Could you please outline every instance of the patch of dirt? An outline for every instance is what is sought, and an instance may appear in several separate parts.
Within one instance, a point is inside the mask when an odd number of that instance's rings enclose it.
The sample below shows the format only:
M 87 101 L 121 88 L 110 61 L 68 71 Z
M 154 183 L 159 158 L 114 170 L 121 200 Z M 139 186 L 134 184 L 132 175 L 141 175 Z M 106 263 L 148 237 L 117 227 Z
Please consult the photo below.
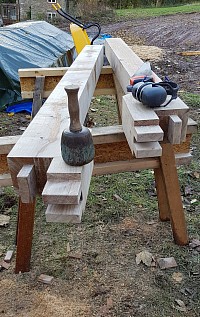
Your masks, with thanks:
M 200 49 L 199 43 L 200 43 L 200 13 L 192 13 L 190 14 L 180 14 L 150 18 L 115 23 L 111 25 L 103 26 L 102 32 L 108 33 L 115 37 L 120 37 L 130 46 L 136 45 L 153 45 L 163 50 L 164 56 L 162 60 L 158 61 L 152 59 L 152 66 L 154 70 L 162 79 L 166 76 L 179 84 L 181 90 L 194 93 L 200 93 L 200 82 L 199 78 L 200 68 L 199 56 L 181 56 L 176 53 L 189 50 L 196 51 Z M 141 46 L 141 56 L 138 47 L 137 54 L 145 60 L 150 58 L 143 55 L 143 47 Z M 156 51 L 151 53 L 157 55 Z
M 5 112 L 0 112 L 0 137 L 3 136 L 21 135 L 29 124 L 31 119 L 29 114 L 25 112 L 21 113 L 17 113 L 12 116 L 10 116 Z

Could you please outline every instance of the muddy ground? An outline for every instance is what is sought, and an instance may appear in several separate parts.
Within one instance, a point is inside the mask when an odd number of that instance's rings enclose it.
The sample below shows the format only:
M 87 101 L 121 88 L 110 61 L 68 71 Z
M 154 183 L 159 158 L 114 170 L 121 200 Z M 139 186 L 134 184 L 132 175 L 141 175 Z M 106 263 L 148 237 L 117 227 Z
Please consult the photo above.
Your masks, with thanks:
M 118 23 L 104 27 L 103 26 L 103 31 L 111 34 L 115 37 L 122 37 L 128 45 L 143 44 L 156 46 L 164 50 L 165 54 L 163 60 L 152 64 L 156 73 L 164 80 L 164 76 L 169 76 L 170 79 L 178 83 L 183 90 L 194 93 L 200 93 L 200 78 L 199 80 L 200 67 L 199 56 L 190 56 L 184 57 L 176 54 L 179 52 L 186 51 L 200 51 L 200 13 L 195 13 L 193 14 L 182 14 L 174 16 L 165 16 L 135 20 Z
M 200 259 L 198 250 L 187 247 L 179 247 L 174 244 L 169 223 L 159 223 L 152 171 L 133 174 L 127 173 L 96 178 L 92 181 L 88 203 L 82 224 L 78 226 L 57 225 L 46 224 L 44 214 L 45 206 L 39 201 L 37 207 L 35 229 L 32 254 L 31 272 L 17 275 L 13 274 L 15 257 L 12 261 L 10 269 L 0 271 L 0 316 L 5 317 L 19 316 L 24 317 L 80 317 L 130 317 L 134 316 L 145 317 L 177 317 L 181 316 L 200 317 Z M 157 46 L 160 53 L 163 48 L 160 60 L 145 54 L 146 49 L 141 49 L 143 53 L 142 57 L 150 60 L 155 71 L 160 77 L 167 75 L 179 84 L 182 91 L 199 94 L 200 85 L 199 78 L 199 56 L 182 57 L 176 53 L 185 50 L 199 50 L 200 36 L 200 14 L 189 14 L 129 21 L 103 26 L 102 31 L 124 39 L 131 46 L 138 44 Z M 200 226 L 197 220 L 200 216 L 199 206 L 194 200 L 199 201 L 199 145 L 196 138 L 193 144 L 196 159 L 192 166 L 181 172 L 181 189 L 185 206 L 190 239 L 199 239 Z M 1 190 L 0 195 L 13 201 L 1 208 L 1 213 L 11 216 L 9 227 L 0 228 L 0 256 L 2 260 L 6 251 L 14 247 L 16 225 L 17 199 L 11 189 Z M 20 134 L 30 121 L 24 113 L 9 117 L 5 114 L 0 114 L 0 135 Z M 152 266 L 148 267 L 143 264 L 136 265 L 135 254 L 147 249 L 153 256 Z M 164 271 L 158 267 L 156 260 L 161 257 L 174 256 L 178 266 Z M 38 276 L 43 273 L 54 277 L 52 284 L 46 285 L 38 281 Z M 200 111 L 200 105 L 191 111 L 193 116 L 199 123 Z M 152 55 L 156 55 L 155 48 L 151 49 Z

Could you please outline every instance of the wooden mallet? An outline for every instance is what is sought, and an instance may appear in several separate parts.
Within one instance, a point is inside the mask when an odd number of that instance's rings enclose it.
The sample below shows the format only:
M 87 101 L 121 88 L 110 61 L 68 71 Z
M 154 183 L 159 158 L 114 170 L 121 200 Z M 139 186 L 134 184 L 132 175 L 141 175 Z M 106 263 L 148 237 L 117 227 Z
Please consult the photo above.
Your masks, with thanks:
M 79 115 L 79 110 L 78 95 L 79 87 L 76 85 L 71 85 L 64 88 L 67 94 L 68 98 L 68 106 L 70 118 L 70 124 L 69 128 L 65 129 L 62 134 L 61 141 L 61 152 L 63 160 L 69 165 L 74 166 L 81 166 L 93 161 L 95 152 L 91 132 L 87 127 L 81 125 Z

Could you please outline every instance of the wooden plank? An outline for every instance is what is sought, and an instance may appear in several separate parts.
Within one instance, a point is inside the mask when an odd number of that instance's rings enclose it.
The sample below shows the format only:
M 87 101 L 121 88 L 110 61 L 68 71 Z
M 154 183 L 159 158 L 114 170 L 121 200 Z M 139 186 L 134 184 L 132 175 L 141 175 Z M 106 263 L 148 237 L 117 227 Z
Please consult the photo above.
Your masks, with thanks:
M 161 167 L 159 166 L 158 168 L 154 169 L 155 184 L 157 196 L 159 212 L 159 217 L 161 221 L 169 221 L 170 219 L 170 210 L 166 193 L 164 179 L 163 173 Z
M 0 174 L 10 173 L 9 172 L 9 170 L 7 160 L 7 155 L 5 154 L 1 154 L 0 157 Z
M 125 93 L 127 92 L 127 86 L 129 83 L 130 79 L 141 66 L 142 66 L 143 62 L 126 44 L 122 39 L 118 39 L 110 38 L 111 39 L 106 39 L 105 44 L 105 52 L 114 73 L 117 77 L 119 81 L 121 86 Z M 185 103 L 179 98 L 173 101 L 166 107 L 159 107 L 154 109 L 159 118 L 165 116 L 167 116 L 175 114 L 179 116 L 183 123 L 182 128 L 181 141 L 185 140 L 186 131 L 187 123 L 187 118 L 189 109 Z M 154 73 L 155 80 L 157 83 L 161 79 Z M 165 131 L 163 132 L 167 132 L 167 126 L 160 126 Z
M 27 78 L 39 76 L 49 77 L 50 76 L 58 76 L 62 77 L 66 73 L 69 68 L 69 67 L 54 67 L 49 68 L 33 68 L 19 69 L 18 72 L 20 78 Z
M 104 87 L 106 88 L 96 88 L 94 92 L 94 96 L 109 95 L 116 95 L 116 91 L 115 88 L 108 88 Z M 33 91 L 22 91 L 21 94 L 23 99 L 32 99 L 33 97 Z M 49 97 L 51 94 L 53 90 L 56 86 L 56 84 L 54 84 L 51 90 L 45 90 L 43 93 L 43 97 L 44 99 Z
M 105 53 L 108 60 L 112 68 L 114 73 L 118 79 L 121 86 L 125 94 L 126 92 L 127 94 L 127 86 L 129 85 L 130 79 L 134 74 L 141 66 L 143 62 L 132 50 L 122 39 L 118 38 L 111 38 L 105 40 Z
M 93 169 L 93 161 L 88 164 L 82 167 L 82 177 L 81 181 L 82 195 L 80 202 L 78 205 L 48 205 L 46 212 L 46 221 L 48 222 L 69 223 L 80 223 L 81 221 L 82 214 L 85 209 L 89 187 Z
M 190 153 L 175 153 L 176 164 L 177 166 L 182 165 L 187 165 L 191 163 L 192 159 L 192 154 Z
M 43 76 L 36 76 L 35 83 L 35 88 L 33 94 L 32 115 L 31 113 L 32 119 L 33 119 L 41 107 L 42 105 L 43 99 L 43 95 L 44 87 L 45 77 Z
M 18 71 L 20 79 L 21 90 L 22 98 L 25 99 L 32 99 L 35 85 L 35 76 L 45 76 L 45 80 L 43 94 L 43 98 L 48 98 L 51 93 L 56 86 L 64 75 L 69 69 L 69 67 L 59 67 L 57 68 L 41 68 L 25 69 L 21 69 Z M 94 94 L 95 96 L 104 95 L 115 95 L 115 87 L 113 79 L 113 72 L 111 66 L 103 66 L 101 72 Z
M 126 139 L 123 130 L 122 125 L 118 125 L 114 126 L 98 127 L 96 127 L 92 128 L 91 131 L 94 145 L 97 144 L 102 144 L 116 142 L 126 141 Z
M 38 163 L 37 168 L 38 171 L 40 166 L 46 165 L 45 160 L 49 160 L 56 156 L 59 156 L 61 152 L 60 145 L 60 140 L 62 132 L 65 128 L 69 126 L 69 114 L 67 104 L 67 96 L 64 87 L 67 85 L 75 83 L 80 85 L 79 93 L 78 97 L 80 110 L 80 121 L 83 123 L 89 107 L 101 70 L 103 63 L 103 47 L 99 45 L 94 45 L 90 46 L 86 46 L 76 59 L 67 72 L 63 77 L 52 93 L 31 122 L 19 140 L 8 155 L 8 160 L 10 169 L 15 188 L 17 187 L 16 174 L 21 162 L 32 159 Z M 37 175 L 38 183 L 43 182 L 44 178 L 39 179 Z M 28 143 L 32 146 L 27 146 Z
M 133 136 L 137 142 L 145 142 L 158 141 L 162 141 L 164 136 L 164 132 L 163 131 L 160 127 L 159 125 L 153 125 L 151 126 L 137 126 L 133 127 L 133 131 L 132 132 Z
M 81 195 L 81 182 L 79 181 L 70 180 L 66 181 L 62 180 L 63 181 L 57 180 L 50 180 L 52 181 L 47 181 L 43 190 L 42 194 L 42 198 L 44 202 L 44 203 L 51 204 L 79 204 Z
M 114 88 L 96 88 L 94 92 L 94 96 L 110 95 L 116 95 L 116 89 Z
M 0 154 L 8 154 L 13 147 L 19 139 L 20 137 L 20 135 L 16 135 L 18 136 L 10 136 L 0 137 Z
M 35 203 L 35 199 L 33 202 L 29 203 L 23 203 L 19 197 L 18 218 L 17 240 L 16 265 L 15 268 L 15 273 L 24 272 L 28 272 L 30 271 L 30 267 L 31 251 L 32 245 L 33 231 L 34 223 Z
M 122 112 L 122 122 L 123 130 L 130 127 L 130 128 L 134 126 L 142 126 L 159 125 L 159 118 L 155 112 L 155 111 L 151 109 L 146 107 L 136 100 L 135 100 L 131 94 L 128 94 L 123 96 L 123 102 L 122 100 L 123 105 Z
M 198 129 L 198 125 L 196 121 L 195 121 L 191 118 L 189 116 L 187 126 L 187 134 L 190 134 L 197 133 Z
M 11 176 L 8 172 L 8 174 L 0 174 L 0 187 L 11 186 L 13 185 Z
M 40 76 L 51 77 L 58 76 L 63 77 L 69 68 L 70 67 L 53 67 L 49 68 L 33 68 L 19 69 L 18 72 L 20 78 L 26 78 Z M 101 72 L 101 74 L 113 74 L 113 71 L 111 66 L 103 66 Z
M 29 203 L 34 201 L 37 191 L 35 169 L 33 165 L 24 165 L 21 169 L 17 176 L 18 185 L 19 189 L 19 194 L 23 203 Z
M 159 162 L 158 158 L 153 158 L 139 159 L 135 159 L 124 161 L 118 161 L 102 163 L 96 163 L 94 166 L 93 175 L 97 176 L 97 175 L 116 174 L 114 173 L 129 172 L 139 170 L 147 169 L 151 169 L 158 168 L 159 166 Z
M 119 124 L 122 124 L 122 97 L 124 96 L 124 92 L 122 88 L 116 75 L 113 75 L 114 83 L 115 84 L 116 96 L 118 112 L 118 116 Z
M 200 51 L 184 51 L 182 52 L 177 52 L 178 55 L 187 56 L 195 56 L 200 55 Z
M 136 142 L 135 139 L 136 132 L 135 127 L 140 126 L 138 127 L 145 126 L 153 126 L 157 125 L 159 130 L 159 118 L 152 109 L 148 109 L 133 98 L 131 94 L 126 94 L 128 95 L 123 96 L 122 120 L 123 130 L 132 153 L 135 153 L 136 158 L 140 158 L 160 156 L 162 154 L 162 150 L 158 142 L 151 142 L 152 140 L 149 142 Z M 160 128 L 159 138 L 164 136 Z M 153 137 L 155 135 L 152 135 L 152 139 Z
M 77 167 L 71 166 L 65 163 L 61 156 L 57 157 L 56 157 L 52 160 L 50 165 L 47 171 L 47 180 L 52 181 L 58 181 L 58 180 L 62 181 L 67 181 L 72 180 L 81 181 L 82 167 L 80 166 Z
M 177 115 L 182 121 L 181 137 L 180 141 L 183 142 L 184 142 L 186 137 L 187 131 L 188 120 L 189 114 L 189 107 L 179 98 L 177 98 L 177 99 L 173 101 L 166 107 L 162 107 L 154 108 L 154 110 L 159 117 L 160 119 L 160 125 L 164 132 L 168 133 L 168 124 L 163 126 L 163 122 L 164 120 L 165 124 L 169 121 L 166 120 L 166 116 L 168 120 L 168 116 L 173 115 Z
M 176 115 L 171 115 L 169 116 L 168 131 L 168 139 L 171 144 L 180 144 L 181 140 L 182 121 L 177 115 Z
M 141 158 L 154 157 L 158 157 L 162 155 L 162 148 L 159 143 L 160 142 L 145 142 L 141 143 L 137 142 L 133 142 L 132 147 L 133 147 L 132 149 L 134 153 L 136 158 Z
M 126 139 L 121 125 L 115 125 L 117 126 L 96 127 L 95 127 L 91 129 L 93 137 L 93 140 L 94 144 L 108 143 L 113 142 L 125 141 Z M 22 135 L 19 135 L 15 136 L 10 136 L 0 137 L 0 154 L 8 154 L 18 140 L 21 136 Z M 188 118 L 187 130 L 187 134 L 190 134 L 197 133 L 197 122 L 190 118 Z
M 185 220 L 183 207 L 182 203 L 180 190 L 177 172 L 173 147 L 170 143 L 165 143 L 167 144 L 162 144 L 162 148 L 163 154 L 160 158 L 160 165 L 162 170 L 165 187 L 166 196 L 168 201 L 170 218 L 171 222 L 172 229 L 175 242 L 180 245 L 184 245 L 188 244 L 188 237 Z

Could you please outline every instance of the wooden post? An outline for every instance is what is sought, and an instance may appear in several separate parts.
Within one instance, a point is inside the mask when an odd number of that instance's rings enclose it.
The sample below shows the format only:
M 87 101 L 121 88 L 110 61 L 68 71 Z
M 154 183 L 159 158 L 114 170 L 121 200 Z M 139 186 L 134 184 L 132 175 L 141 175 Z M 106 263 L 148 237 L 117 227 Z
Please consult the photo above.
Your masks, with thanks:
M 16 260 L 15 273 L 24 272 L 28 272 L 30 269 L 31 250 L 32 246 L 33 229 L 34 225 L 34 220 L 35 202 L 36 200 L 34 198 L 33 202 L 27 203 L 23 203 L 19 197 L 18 217 L 17 238 L 17 247 Z
M 165 193 L 162 198 L 159 193 L 159 200 L 164 197 L 165 203 L 169 202 L 168 203 L 170 215 L 171 224 L 174 238 L 175 242 L 179 245 L 184 245 L 188 244 L 188 237 L 183 207 L 182 203 L 177 171 L 176 166 L 175 157 L 173 147 L 170 143 L 166 143 L 162 145 L 162 155 L 159 159 L 160 161 L 160 165 L 163 176 L 162 177 L 165 189 L 166 196 L 165 198 Z M 165 206 L 165 210 L 161 208 L 161 217 L 168 218 L 168 214 Z M 162 185 L 162 180 L 159 185 L 163 186 Z
M 155 169 L 154 170 L 154 174 L 156 186 L 157 197 L 158 201 L 159 215 L 161 221 L 169 221 L 170 219 L 170 213 L 168 201 L 166 193 L 165 183 L 164 182 L 164 178 L 162 170 L 159 164 L 159 167 Z
M 35 85 L 35 90 L 33 94 L 33 98 L 32 113 L 32 117 L 33 119 L 41 107 L 42 105 L 43 94 L 44 88 L 45 76 L 36 76 Z

